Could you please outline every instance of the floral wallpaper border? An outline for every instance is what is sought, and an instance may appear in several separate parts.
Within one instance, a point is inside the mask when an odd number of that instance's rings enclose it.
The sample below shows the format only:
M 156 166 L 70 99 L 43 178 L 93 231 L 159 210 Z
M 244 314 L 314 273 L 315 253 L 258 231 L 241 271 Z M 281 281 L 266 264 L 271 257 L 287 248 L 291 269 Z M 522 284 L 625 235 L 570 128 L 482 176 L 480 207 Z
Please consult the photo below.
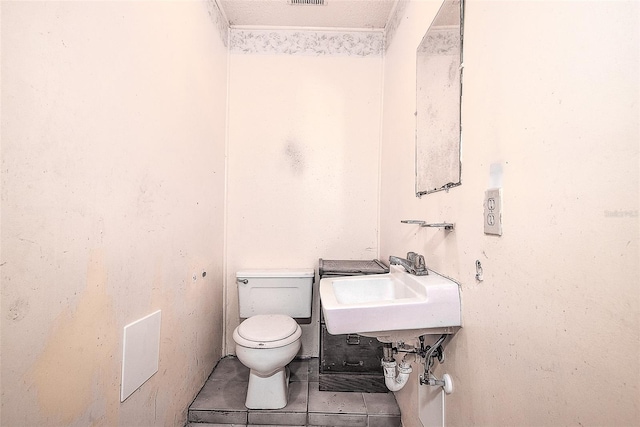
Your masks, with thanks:
M 423 43 L 418 47 L 417 52 L 435 55 L 460 55 L 460 37 L 459 28 L 454 27 L 441 29 L 435 28 L 431 28 L 426 35 Z
M 391 43 L 396 32 L 396 31 L 400 24 L 404 15 L 404 12 L 409 1 L 410 0 L 398 0 L 395 5 L 395 9 L 392 16 L 389 20 L 385 28 L 385 44 L 384 49 L 387 50 Z
M 252 54 L 278 54 L 320 56 L 330 55 L 335 56 L 381 56 L 384 48 L 384 35 L 382 31 L 343 32 L 333 31 L 269 30 L 255 29 L 257 30 L 231 29 L 229 44 L 231 53 Z
M 212 21 L 216 26 L 219 32 L 220 37 L 225 47 L 228 47 L 228 35 L 229 25 L 226 19 L 222 13 L 219 6 L 215 0 L 206 0 L 207 8 L 208 13 Z

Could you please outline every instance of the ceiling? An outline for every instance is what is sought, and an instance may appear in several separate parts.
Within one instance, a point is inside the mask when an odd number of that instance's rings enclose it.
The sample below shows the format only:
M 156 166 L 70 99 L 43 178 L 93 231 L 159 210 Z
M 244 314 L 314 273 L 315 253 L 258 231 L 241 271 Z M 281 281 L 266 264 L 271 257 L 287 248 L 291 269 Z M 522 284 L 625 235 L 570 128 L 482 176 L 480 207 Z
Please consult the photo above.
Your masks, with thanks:
M 360 29 L 384 29 L 396 0 L 325 0 L 323 5 L 304 4 L 300 5 L 293 5 L 290 0 L 218 0 L 231 26 L 290 27 L 318 27 Z

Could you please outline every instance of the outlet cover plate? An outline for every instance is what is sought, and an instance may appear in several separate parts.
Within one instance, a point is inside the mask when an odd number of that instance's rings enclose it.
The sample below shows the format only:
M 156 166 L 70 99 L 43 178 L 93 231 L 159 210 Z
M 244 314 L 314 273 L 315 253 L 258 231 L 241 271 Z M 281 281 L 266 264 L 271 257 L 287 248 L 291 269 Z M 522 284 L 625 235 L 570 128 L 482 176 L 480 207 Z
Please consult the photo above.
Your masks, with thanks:
M 502 188 L 493 188 L 485 191 L 484 204 L 484 233 L 486 234 L 502 236 Z

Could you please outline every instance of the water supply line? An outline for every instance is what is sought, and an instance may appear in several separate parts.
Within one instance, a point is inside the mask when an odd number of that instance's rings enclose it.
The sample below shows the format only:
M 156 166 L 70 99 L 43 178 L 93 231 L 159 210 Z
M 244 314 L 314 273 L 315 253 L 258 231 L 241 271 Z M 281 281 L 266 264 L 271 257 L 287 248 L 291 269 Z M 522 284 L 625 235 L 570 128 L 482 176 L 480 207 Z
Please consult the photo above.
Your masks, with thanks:
M 451 394 L 453 391 L 453 383 L 450 375 L 445 373 L 440 381 L 439 381 L 431 371 L 434 362 L 433 359 L 437 358 L 441 364 L 444 360 L 444 354 L 442 344 L 446 338 L 446 335 L 442 335 L 430 348 L 428 345 L 424 354 L 424 373 L 419 378 L 420 385 L 425 385 L 442 387 L 446 394 Z M 424 348 L 424 337 L 420 336 L 421 348 Z
M 442 387 L 447 395 L 453 392 L 453 386 L 451 378 L 448 374 L 444 374 L 442 380 L 439 380 L 430 372 L 436 357 L 441 364 L 444 360 L 444 353 L 442 345 L 447 336 L 443 334 L 436 341 L 432 346 L 424 346 L 424 336 L 419 337 L 420 347 L 414 346 L 407 348 L 403 342 L 398 343 L 398 348 L 393 347 L 392 343 L 384 343 L 382 365 L 385 378 L 385 384 L 388 389 L 393 392 L 401 390 L 408 381 L 412 369 L 407 359 L 410 354 L 414 354 L 417 362 L 419 355 L 424 365 L 424 372 L 419 378 L 420 385 L 438 386 Z M 399 351 L 406 353 L 398 365 L 393 355 Z
M 433 358 L 437 357 L 441 364 L 444 360 L 444 356 L 443 349 L 442 345 L 446 338 L 446 335 L 442 334 L 439 338 L 432 346 L 428 346 L 424 350 L 424 336 L 419 337 L 421 345 L 421 355 L 425 360 L 425 371 L 430 371 L 430 369 L 433 364 Z

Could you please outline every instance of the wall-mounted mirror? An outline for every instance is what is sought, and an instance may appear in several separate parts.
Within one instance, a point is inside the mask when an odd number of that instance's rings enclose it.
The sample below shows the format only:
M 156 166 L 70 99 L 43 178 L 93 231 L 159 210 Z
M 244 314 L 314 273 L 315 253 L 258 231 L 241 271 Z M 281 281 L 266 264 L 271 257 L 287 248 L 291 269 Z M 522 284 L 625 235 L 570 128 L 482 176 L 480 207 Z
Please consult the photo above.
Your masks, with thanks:
M 462 50 L 463 18 L 463 0 L 445 0 L 417 49 L 416 69 L 417 73 L 416 129 L 416 195 L 420 197 L 425 194 L 448 189 L 461 184 L 461 162 L 460 158 L 461 140 Z

